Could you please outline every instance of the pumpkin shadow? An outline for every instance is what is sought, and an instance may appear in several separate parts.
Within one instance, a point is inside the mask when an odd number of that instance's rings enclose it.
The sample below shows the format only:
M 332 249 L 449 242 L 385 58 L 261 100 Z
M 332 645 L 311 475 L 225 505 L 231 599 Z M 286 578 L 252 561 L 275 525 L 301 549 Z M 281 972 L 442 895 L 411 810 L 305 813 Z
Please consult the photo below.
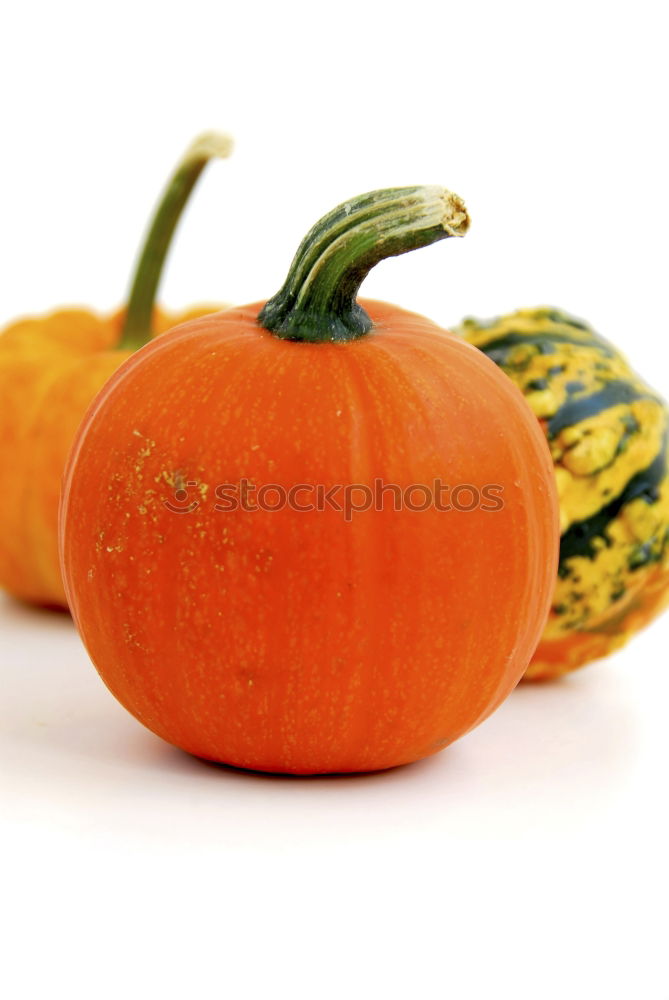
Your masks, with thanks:
M 488 800 L 488 806 L 496 804 L 500 830 L 516 831 L 514 812 L 556 835 L 564 829 L 586 827 L 617 805 L 631 781 L 643 733 L 634 699 L 632 671 L 617 670 L 618 657 L 611 657 L 604 663 L 590 665 L 586 670 L 543 683 L 521 683 L 495 714 L 461 743 L 468 752 L 466 766 L 470 774 L 473 768 L 479 801 Z
M 45 622 L 53 626 L 75 628 L 68 608 L 52 604 L 36 605 L 7 593 L 3 592 L 1 596 L 2 604 L 2 617 L 8 619 L 17 624 L 25 624 L 31 626 L 37 626 Z

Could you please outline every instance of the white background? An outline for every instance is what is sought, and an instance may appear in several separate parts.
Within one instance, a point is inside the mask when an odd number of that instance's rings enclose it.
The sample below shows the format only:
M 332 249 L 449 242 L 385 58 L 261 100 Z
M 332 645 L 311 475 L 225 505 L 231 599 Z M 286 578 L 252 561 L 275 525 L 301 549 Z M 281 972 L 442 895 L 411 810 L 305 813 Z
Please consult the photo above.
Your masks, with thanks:
M 383 775 L 299 780 L 255 776 L 204 765 L 159 742 L 115 704 L 91 668 L 67 616 L 35 612 L 4 599 L 0 602 L 2 682 L 2 918 L 5 923 L 0 988 L 8 998 L 74 997 L 323 998 L 415 997 L 667 1000 L 669 992 L 666 957 L 668 873 L 666 799 L 669 616 L 656 623 L 623 652 L 558 684 L 519 688 L 486 725 L 431 760 Z M 669 395 L 666 234 L 669 227 L 666 40 L 660 3 L 572 3 L 313 3 L 35 3 L 5 5 L 0 33 L 1 142 L 0 321 L 74 302 L 106 310 L 120 304 L 148 212 L 183 147 L 201 129 L 222 128 L 237 138 L 234 158 L 208 168 L 184 221 L 165 277 L 163 301 L 174 308 L 197 301 L 245 302 L 266 297 L 277 289 L 301 235 L 323 213 L 352 194 L 387 185 L 441 182 L 466 198 L 474 222 L 469 235 L 380 265 L 365 284 L 366 295 L 389 299 L 447 325 L 467 314 L 486 315 L 548 302 L 584 316 L 621 347 L 665 395 Z

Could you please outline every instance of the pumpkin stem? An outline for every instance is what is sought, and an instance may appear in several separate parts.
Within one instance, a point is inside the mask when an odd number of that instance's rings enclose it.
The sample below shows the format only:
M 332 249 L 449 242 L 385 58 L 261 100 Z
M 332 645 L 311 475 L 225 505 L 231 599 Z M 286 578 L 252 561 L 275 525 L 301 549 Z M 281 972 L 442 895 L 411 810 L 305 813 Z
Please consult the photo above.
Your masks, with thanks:
M 360 286 L 372 267 L 385 258 L 401 254 L 451 236 L 464 236 L 469 226 L 469 217 L 462 199 L 441 187 L 423 186 L 379 190 L 362 195 L 337 207 L 314 226 L 299 247 L 283 287 L 261 310 L 257 322 L 281 339 L 316 342 L 346 342 L 357 338 L 371 331 L 373 321 L 356 301 Z
M 166 256 L 176 227 L 186 203 L 199 177 L 207 163 L 214 157 L 227 158 L 232 150 L 232 139 L 223 133 L 207 132 L 196 138 L 190 146 L 171 177 L 155 212 L 141 251 L 132 282 L 125 319 L 118 347 L 124 350 L 137 350 L 151 338 L 154 303 Z

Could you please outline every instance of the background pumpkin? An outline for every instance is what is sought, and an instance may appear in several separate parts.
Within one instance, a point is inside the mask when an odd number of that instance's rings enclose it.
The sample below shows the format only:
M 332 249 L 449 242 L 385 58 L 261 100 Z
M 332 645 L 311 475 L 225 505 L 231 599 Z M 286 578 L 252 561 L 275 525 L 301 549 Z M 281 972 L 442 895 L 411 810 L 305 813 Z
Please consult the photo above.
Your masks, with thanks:
M 383 303 L 355 301 L 360 282 L 379 259 L 464 232 L 469 222 L 461 200 L 436 187 L 373 192 L 342 205 L 315 226 L 299 248 L 284 287 L 269 303 L 236 308 L 186 324 L 161 338 L 127 361 L 99 394 L 79 433 L 68 467 L 62 502 L 62 562 L 73 616 L 100 676 L 123 705 L 156 734 L 195 755 L 247 768 L 294 773 L 376 770 L 433 754 L 486 718 L 505 698 L 525 670 L 545 622 L 557 561 L 557 504 L 550 456 L 540 429 L 515 386 L 480 352 L 421 317 Z M 500 509 L 412 510 L 387 495 L 349 518 L 330 506 L 306 510 L 285 502 L 278 510 L 216 509 L 220 485 L 247 482 L 288 492 L 297 484 L 326 488 L 383 483 L 393 490 L 432 485 L 439 476 L 449 484 L 501 485 L 505 499 Z
M 231 139 L 218 133 L 206 133 L 193 142 L 171 179 L 156 212 L 140 257 L 126 309 L 107 317 L 85 310 L 60 310 L 49 315 L 17 321 L 0 333 L 0 466 L 3 471 L 0 492 L 0 586 L 21 599 L 42 606 L 61 607 L 67 606 L 58 560 L 57 520 L 61 480 L 69 450 L 86 408 L 107 379 L 127 357 L 154 336 L 194 316 L 205 314 L 221 306 L 201 306 L 170 314 L 153 306 L 166 254 L 183 207 L 206 163 L 214 156 L 227 157 L 232 149 Z
M 491 321 L 465 320 L 459 332 L 496 363 L 518 386 L 544 429 L 552 453 L 560 503 L 561 533 L 560 561 L 553 603 L 544 633 L 525 678 L 544 678 L 567 672 L 618 648 L 669 604 L 669 472 L 667 466 L 668 411 L 666 403 L 634 372 L 619 351 L 584 322 L 553 308 L 525 309 Z

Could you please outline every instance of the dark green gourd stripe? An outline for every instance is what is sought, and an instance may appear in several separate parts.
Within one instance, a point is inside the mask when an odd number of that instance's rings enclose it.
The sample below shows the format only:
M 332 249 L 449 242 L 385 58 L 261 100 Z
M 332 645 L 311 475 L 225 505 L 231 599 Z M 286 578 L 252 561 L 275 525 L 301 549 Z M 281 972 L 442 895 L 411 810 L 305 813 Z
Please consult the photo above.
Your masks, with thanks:
M 570 326 L 588 333 L 592 332 L 588 324 L 572 316 L 571 314 L 556 310 L 544 309 L 546 310 L 538 310 L 542 319 L 551 321 L 560 324 Z
M 593 544 L 596 538 L 601 538 L 610 545 L 606 532 L 608 525 L 617 517 L 624 506 L 633 500 L 641 498 L 650 504 L 657 502 L 659 494 L 658 490 L 667 473 L 667 436 L 665 435 L 660 452 L 649 466 L 632 477 L 620 495 L 591 517 L 585 520 L 575 523 L 562 535 L 560 547 L 560 572 L 562 576 L 568 575 L 563 563 L 574 557 L 592 558 L 597 554 Z
M 540 331 L 536 333 L 509 332 L 500 337 L 480 345 L 480 349 L 499 365 L 503 365 L 509 351 L 518 346 L 529 345 L 538 347 L 541 353 L 546 354 L 556 353 L 554 344 L 559 343 L 571 344 L 582 347 L 590 347 L 594 348 L 607 357 L 611 358 L 615 357 L 615 350 L 602 338 L 592 336 L 587 340 L 583 337 L 553 332 Z
M 650 391 L 643 391 L 636 388 L 628 381 L 620 380 L 612 380 L 606 384 L 604 388 L 599 391 L 577 399 L 570 399 L 561 406 L 549 421 L 547 430 L 549 439 L 553 438 L 563 430 L 619 404 L 627 404 L 644 399 L 657 399 Z

